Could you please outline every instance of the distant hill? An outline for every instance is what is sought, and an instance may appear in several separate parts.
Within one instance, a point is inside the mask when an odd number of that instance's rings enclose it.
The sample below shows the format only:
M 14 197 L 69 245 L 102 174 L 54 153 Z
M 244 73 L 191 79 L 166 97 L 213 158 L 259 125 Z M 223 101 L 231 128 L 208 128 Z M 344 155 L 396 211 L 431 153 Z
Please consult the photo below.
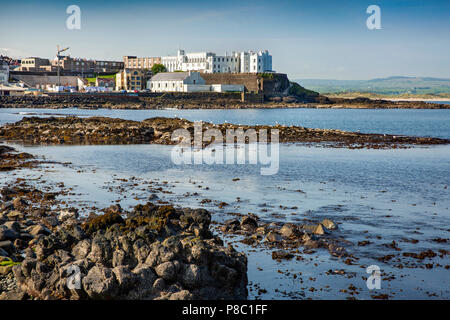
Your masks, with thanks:
M 322 94 L 327 93 L 360 92 L 365 92 L 377 94 L 392 95 L 408 94 L 415 95 L 436 95 L 445 93 L 450 94 L 450 79 L 442 78 L 393 76 L 392 77 L 372 79 L 370 80 L 344 80 L 322 79 L 299 79 L 293 80 L 306 88 L 318 92 Z

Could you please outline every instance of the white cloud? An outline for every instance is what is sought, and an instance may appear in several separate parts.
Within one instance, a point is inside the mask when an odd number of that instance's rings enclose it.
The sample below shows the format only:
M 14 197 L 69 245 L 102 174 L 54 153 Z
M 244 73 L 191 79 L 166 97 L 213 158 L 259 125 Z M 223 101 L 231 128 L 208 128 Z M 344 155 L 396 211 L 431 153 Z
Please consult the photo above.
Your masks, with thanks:
M 30 57 L 28 56 L 32 55 L 27 52 L 20 49 L 12 48 L 0 48 L 0 54 L 8 56 L 14 58 L 19 58 Z

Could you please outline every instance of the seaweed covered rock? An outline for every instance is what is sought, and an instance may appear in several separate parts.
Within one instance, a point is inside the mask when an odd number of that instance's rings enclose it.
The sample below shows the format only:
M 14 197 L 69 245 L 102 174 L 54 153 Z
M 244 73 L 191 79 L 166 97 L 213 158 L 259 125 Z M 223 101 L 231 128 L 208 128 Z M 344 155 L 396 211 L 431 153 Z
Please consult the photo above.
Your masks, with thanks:
M 107 212 L 105 214 L 91 218 L 87 222 L 83 224 L 83 229 L 87 232 L 91 234 L 99 230 L 105 230 L 115 224 L 120 224 L 124 223 L 124 221 L 122 217 L 118 213 L 114 212 Z
M 158 206 L 150 203 L 136 207 L 123 218 L 118 211 L 106 210 L 105 214 L 97 216 L 75 226 L 65 226 L 47 236 L 42 236 L 35 246 L 33 253 L 20 264 L 13 267 L 13 272 L 19 287 L 22 292 L 39 299 L 247 299 L 247 260 L 245 255 L 223 246 L 223 242 L 209 231 L 211 217 L 208 211 L 201 209 L 181 209 L 170 206 Z

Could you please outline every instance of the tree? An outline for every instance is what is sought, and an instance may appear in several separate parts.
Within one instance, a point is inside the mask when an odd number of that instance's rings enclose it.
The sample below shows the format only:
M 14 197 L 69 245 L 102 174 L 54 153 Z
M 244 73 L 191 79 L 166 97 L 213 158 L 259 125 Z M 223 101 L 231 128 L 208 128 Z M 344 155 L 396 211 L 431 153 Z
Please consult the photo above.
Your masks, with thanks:
M 153 75 L 155 75 L 160 72 L 166 72 L 166 67 L 162 64 L 154 64 L 151 69 Z

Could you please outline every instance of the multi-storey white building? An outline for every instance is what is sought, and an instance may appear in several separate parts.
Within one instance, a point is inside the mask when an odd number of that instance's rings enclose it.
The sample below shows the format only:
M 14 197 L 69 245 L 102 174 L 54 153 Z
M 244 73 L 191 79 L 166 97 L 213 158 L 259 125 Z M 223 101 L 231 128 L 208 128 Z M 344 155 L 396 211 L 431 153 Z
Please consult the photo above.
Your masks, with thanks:
M 168 72 L 181 71 L 196 71 L 208 73 L 253 73 L 272 72 L 272 57 L 267 51 L 261 51 L 256 53 L 252 51 L 244 52 L 234 52 L 230 55 L 219 56 L 211 52 L 189 53 L 186 54 L 184 50 L 178 50 L 177 56 L 169 56 L 161 57 L 161 62 L 166 68 Z
M 8 84 L 9 80 L 9 66 L 7 62 L 3 60 L 0 60 L 0 84 Z
M 266 49 L 265 51 L 255 52 L 250 51 L 241 53 L 241 63 L 240 67 L 241 73 L 260 73 L 268 71 L 272 71 L 272 57 Z
M 167 56 L 161 57 L 161 62 L 166 68 L 168 72 L 182 71 L 184 72 L 193 71 L 197 71 L 206 72 L 209 68 L 212 57 L 216 54 L 208 52 L 192 53 L 186 54 L 184 50 L 178 50 L 177 56 Z
M 240 73 L 240 57 L 239 53 L 234 52 L 230 55 L 226 54 L 225 56 L 220 56 L 214 55 L 216 56 L 211 57 L 211 61 L 209 66 L 208 73 Z

